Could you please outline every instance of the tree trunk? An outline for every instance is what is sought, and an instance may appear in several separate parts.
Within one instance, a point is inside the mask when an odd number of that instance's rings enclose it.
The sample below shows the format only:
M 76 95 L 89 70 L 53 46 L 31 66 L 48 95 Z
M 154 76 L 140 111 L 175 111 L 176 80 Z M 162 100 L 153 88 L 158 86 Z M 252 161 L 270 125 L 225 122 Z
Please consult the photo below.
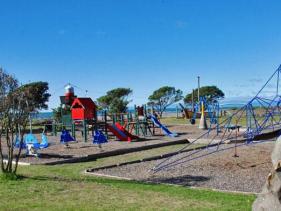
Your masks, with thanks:
M 18 165 L 19 160 L 21 153 L 22 149 L 23 139 L 24 134 L 20 134 L 20 145 L 18 153 L 16 156 L 15 164 L 13 173 L 16 173 Z
M 4 163 L 4 159 L 3 161 L 4 157 L 3 159 L 2 145 L 2 137 L 1 139 L 2 135 L 2 132 L 0 135 L 0 153 L 1 167 L 1 171 L 4 172 L 4 166 L 5 168 Z
M 9 151 L 10 151 L 9 155 L 10 155 L 8 159 L 9 161 L 9 167 L 8 172 L 11 173 L 13 172 L 13 167 L 12 169 L 13 161 L 13 155 L 14 147 L 13 143 L 14 137 L 14 132 L 12 128 L 11 135 L 11 139 L 9 140 L 10 142 L 10 146 Z
M 13 173 L 17 174 L 16 173 L 17 169 L 19 160 L 21 154 L 23 141 L 24 139 L 24 132 L 26 128 L 26 124 L 24 124 L 22 130 L 19 130 L 20 140 L 20 147 L 17 155 L 16 156 L 15 164 Z
M 8 155 L 7 160 L 6 171 L 7 173 L 11 173 L 12 171 L 12 157 L 13 157 L 12 153 L 12 149 L 13 147 L 11 142 L 11 138 L 9 134 L 9 130 L 7 130 L 6 137 L 7 144 L 8 150 Z M 12 131 L 11 133 L 13 133 Z

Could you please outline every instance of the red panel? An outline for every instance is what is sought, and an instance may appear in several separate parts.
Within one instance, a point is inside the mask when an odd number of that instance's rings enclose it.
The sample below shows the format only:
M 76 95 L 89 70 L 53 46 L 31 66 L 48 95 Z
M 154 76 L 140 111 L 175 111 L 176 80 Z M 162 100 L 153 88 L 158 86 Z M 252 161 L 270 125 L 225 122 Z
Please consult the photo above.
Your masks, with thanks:
M 76 108 L 72 109 L 72 119 L 84 119 L 85 117 L 84 113 L 84 109 L 82 108 Z
M 72 104 L 72 106 L 73 106 L 71 110 L 72 112 L 72 119 L 82 119 L 80 120 L 87 119 L 91 119 L 96 118 L 96 106 L 94 102 L 93 102 L 91 98 L 76 98 Z M 74 108 L 74 104 L 75 106 L 76 104 L 80 104 L 79 105 L 84 108 Z

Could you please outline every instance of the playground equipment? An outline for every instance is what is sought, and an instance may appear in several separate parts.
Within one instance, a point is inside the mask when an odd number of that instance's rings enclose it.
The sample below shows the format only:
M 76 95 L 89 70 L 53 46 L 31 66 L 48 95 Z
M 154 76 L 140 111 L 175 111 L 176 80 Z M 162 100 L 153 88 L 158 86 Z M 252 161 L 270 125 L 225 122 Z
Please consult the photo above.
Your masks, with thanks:
M 199 97 L 199 102 L 195 103 L 196 102 L 192 102 L 187 108 L 182 105 L 181 103 L 179 104 L 181 108 L 184 113 L 184 117 L 188 119 L 189 117 L 191 125 L 196 123 L 196 119 L 200 118 L 199 128 L 201 129 L 205 129 L 213 127 L 214 125 L 218 125 L 219 120 L 220 116 L 220 106 L 218 101 L 217 100 L 209 101 L 203 96 Z M 217 126 L 217 133 L 219 133 L 219 129 Z M 209 123 L 209 126 L 206 121 L 207 119 Z
M 145 137 L 149 135 L 155 135 L 155 129 L 158 128 L 163 131 L 165 135 L 172 137 L 174 137 L 179 136 L 175 133 L 171 133 L 166 126 L 162 125 L 155 115 L 154 115 L 150 113 L 154 113 L 152 108 L 150 112 L 147 112 L 146 107 L 145 105 L 141 106 L 135 106 L 134 114 L 127 112 L 129 113 L 123 114 L 114 114 L 113 117 L 113 121 L 116 127 L 117 125 L 121 126 L 122 123 L 122 128 L 118 128 L 124 133 L 124 129 L 125 131 L 125 135 L 129 135 L 130 136 L 131 134 L 131 138 L 136 138 L 140 135 L 143 135 Z M 119 133 L 119 139 L 121 139 L 124 134 L 121 133 L 121 136 Z M 132 135 L 133 130 L 136 135 Z M 127 136 L 126 138 L 123 137 L 124 140 L 127 140 Z M 109 128 L 110 132 L 113 128 Z
M 139 137 L 135 135 L 134 135 L 126 130 L 125 127 L 123 127 L 120 123 L 116 122 L 118 123 L 115 123 L 115 126 L 127 136 L 128 136 L 128 138 L 130 141 L 135 139 L 139 139 Z
M 53 133 L 51 134 L 56 135 L 58 128 L 71 131 L 72 137 L 75 141 L 76 137 L 76 131 L 81 131 L 81 133 L 85 142 L 88 140 L 88 136 L 89 130 L 95 131 L 99 129 L 105 131 L 105 135 L 107 136 L 107 132 L 106 123 L 107 118 L 104 118 L 105 120 L 101 122 L 98 121 L 97 111 L 97 107 L 91 98 L 85 97 L 79 97 L 75 96 L 73 86 L 69 83 L 65 88 L 65 95 L 60 97 L 62 111 L 61 113 L 62 121 L 59 123 L 53 123 L 52 127 Z M 105 114 L 106 117 L 106 111 Z
M 103 132 L 99 130 L 95 130 L 93 134 L 93 144 L 98 144 L 100 148 L 102 146 L 100 145 L 108 142 L 106 136 L 102 133 Z
M 80 125 L 82 121 L 83 129 L 83 134 L 85 142 L 87 139 L 87 125 L 92 124 L 96 125 L 95 124 L 97 121 L 96 106 L 94 102 L 93 102 L 91 98 L 82 98 L 79 97 L 75 98 L 72 104 L 70 110 L 71 108 L 72 127 L 73 135 L 75 139 L 75 129 L 76 125 Z
M 154 124 L 160 128 L 161 128 L 165 135 L 172 137 L 175 137 L 179 135 L 175 133 L 172 133 L 170 130 L 169 131 L 167 127 L 160 123 L 160 122 L 155 116 L 151 114 L 150 117 Z
M 135 106 L 134 112 L 130 112 L 115 114 L 108 114 L 106 110 L 102 111 L 97 111 L 97 107 L 91 98 L 83 98 L 75 96 L 73 87 L 69 83 L 65 88 L 65 96 L 60 96 L 62 111 L 65 110 L 69 112 L 61 113 L 62 119 L 62 123 L 55 123 L 52 125 L 53 135 L 57 135 L 57 127 L 67 130 L 71 131 L 72 136 L 75 141 L 76 137 L 76 131 L 80 130 L 85 142 L 89 139 L 87 137 L 90 130 L 94 132 L 99 131 L 103 132 L 104 136 L 108 139 L 109 135 L 113 134 L 118 140 L 125 141 L 129 142 L 135 139 L 137 139 L 141 136 L 145 137 L 150 135 L 151 136 L 155 134 L 155 125 L 159 126 L 163 131 L 170 136 L 176 135 L 168 131 L 167 133 L 167 128 L 162 126 L 159 122 L 157 124 L 148 117 L 146 107 L 145 105 L 141 106 Z
M 219 121 L 220 108 L 219 103 L 217 100 L 212 101 L 208 101 L 204 96 L 200 97 L 200 101 L 198 103 L 194 103 L 194 107 L 192 108 L 193 112 L 192 118 L 191 120 L 195 125 L 195 121 L 199 114 L 201 120 L 202 116 L 209 120 L 209 127 L 206 122 L 206 127 L 204 125 L 204 129 L 205 128 L 212 127 L 213 125 L 217 125 Z
M 146 106 L 144 105 L 142 106 L 135 106 L 135 108 L 133 112 L 121 113 L 117 113 L 109 115 L 112 120 L 112 124 L 110 126 L 114 125 L 117 126 L 123 126 L 121 127 L 117 127 L 123 132 L 123 134 L 125 129 L 125 135 L 127 135 L 132 139 L 136 139 L 140 137 L 138 136 L 151 136 L 155 134 L 155 128 L 154 124 L 150 121 L 147 115 Z M 108 127 L 109 131 L 110 130 L 112 129 Z
M 120 140 L 122 141 L 126 141 L 131 142 L 132 140 L 132 136 L 129 132 L 124 129 L 123 131 L 119 129 L 116 125 L 118 123 L 110 125 L 108 123 L 107 127 L 109 130 L 110 131 Z
M 181 108 L 183 115 L 184 118 L 187 119 L 191 119 L 193 116 L 194 112 L 193 107 L 195 106 L 191 106 L 191 108 L 190 109 L 185 107 L 183 104 L 179 103 L 179 105 Z
M 66 145 L 67 147 L 69 142 L 75 141 L 75 140 L 70 134 L 68 130 L 62 130 L 61 136 L 60 138 L 60 142 Z
M 35 136 L 31 133 L 28 133 L 24 138 L 23 142 L 21 144 L 18 135 L 16 136 L 15 145 L 16 148 L 20 148 L 20 144 L 22 149 L 26 149 L 27 150 L 26 154 L 30 156 L 38 156 L 38 150 L 41 149 L 47 148 L 49 146 L 47 137 L 43 132 L 41 135 L 41 140 L 40 144 L 39 142 Z
M 204 130 L 208 128 L 206 120 L 205 115 L 204 103 L 202 101 L 201 110 L 202 108 L 201 112 L 201 116 L 199 124 L 199 129 L 203 129 Z
M 66 130 L 71 130 L 72 137 L 75 141 L 77 131 L 81 131 L 83 137 L 85 142 L 88 140 L 88 134 L 90 130 L 92 131 L 94 142 L 99 142 L 97 138 L 102 136 L 101 132 L 107 140 L 110 132 L 117 137 L 117 139 L 124 141 L 130 141 L 139 137 L 133 135 L 128 131 L 124 129 L 131 124 L 131 114 L 128 114 L 127 118 L 124 118 L 124 115 L 120 115 L 116 114 L 108 115 L 106 111 L 97 111 L 97 107 L 91 98 L 84 98 L 78 97 L 74 95 L 74 88 L 69 83 L 65 88 L 65 95 L 60 97 L 61 101 L 61 107 L 69 111 L 68 113 L 64 114 L 62 112 L 62 122 L 58 124 L 53 124 L 52 128 L 53 130 L 53 134 L 56 135 L 57 133 L 57 126 L 58 126 Z M 117 123 L 125 124 L 125 128 L 116 127 Z M 120 120 L 117 116 L 121 116 Z
M 264 140 L 279 136 L 281 132 L 281 96 L 279 93 L 279 80 L 281 69 L 281 64 L 278 69 L 274 72 L 254 97 L 245 105 L 239 109 L 233 114 L 216 125 L 214 125 L 207 131 L 175 153 L 178 155 L 185 151 L 186 154 L 173 159 L 171 159 L 173 156 L 168 157 L 155 166 L 152 170 L 156 172 L 163 170 L 207 156 L 218 152 L 237 148 L 237 147 L 251 144 L 262 143 Z M 198 143 L 200 139 L 210 134 L 213 136 L 204 147 L 200 149 L 186 152 L 194 144 Z M 236 143 L 233 145 L 221 147 L 221 145 L 229 142 Z M 222 133 L 209 133 L 212 131 L 216 131 L 218 128 Z M 238 132 L 238 129 L 243 125 L 243 130 Z M 233 129 L 229 130 L 230 125 Z
M 128 112 L 120 117 L 122 117 L 120 120 L 122 121 L 116 121 L 115 118 L 113 122 L 117 122 L 123 125 L 123 127 L 127 129 L 130 132 L 128 133 L 133 133 L 137 136 L 141 136 L 141 135 L 145 137 L 147 136 L 151 136 L 155 134 L 155 130 L 154 126 L 151 121 L 149 121 L 147 114 L 146 106 L 145 105 L 139 106 L 134 105 L 134 111 L 132 112 Z

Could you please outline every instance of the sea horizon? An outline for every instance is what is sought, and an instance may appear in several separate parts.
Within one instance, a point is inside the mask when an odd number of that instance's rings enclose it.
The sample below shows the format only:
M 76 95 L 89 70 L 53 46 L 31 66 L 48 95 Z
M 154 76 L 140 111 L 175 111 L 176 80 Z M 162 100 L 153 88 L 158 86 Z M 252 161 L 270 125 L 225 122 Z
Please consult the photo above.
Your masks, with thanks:
M 244 102 L 232 102 L 234 103 L 228 102 L 230 103 L 224 103 L 220 104 L 220 109 L 224 110 L 225 109 L 235 109 L 243 107 L 243 106 L 247 104 Z M 53 111 L 41 111 L 39 112 L 33 116 L 33 118 L 38 119 L 49 119 L 53 118 Z M 177 104 L 174 104 L 166 109 L 164 113 L 176 113 L 181 111 L 181 107 Z M 129 106 L 128 108 L 128 112 L 133 112 L 134 110 L 134 106 Z

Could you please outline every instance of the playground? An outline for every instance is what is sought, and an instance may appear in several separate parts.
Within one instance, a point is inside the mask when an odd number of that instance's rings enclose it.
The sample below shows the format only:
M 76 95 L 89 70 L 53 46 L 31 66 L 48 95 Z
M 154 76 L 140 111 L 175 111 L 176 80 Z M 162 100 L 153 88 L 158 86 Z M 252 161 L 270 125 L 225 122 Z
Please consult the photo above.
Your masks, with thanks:
M 73 163 L 91 161 L 101 158 L 130 153 L 143 151 L 171 146 L 174 151 L 179 149 L 189 143 L 193 141 L 202 134 L 202 130 L 198 129 L 197 125 L 185 124 L 171 124 L 166 126 L 169 130 L 174 131 L 179 135 L 176 137 L 171 137 L 164 135 L 158 127 L 156 130 L 156 134 L 152 136 L 143 137 L 130 142 L 126 141 L 121 141 L 113 137 L 100 146 L 97 144 L 93 144 L 93 138 L 89 132 L 86 142 L 81 132 L 76 132 L 76 140 L 68 142 L 68 148 L 61 141 L 61 134 L 59 133 L 55 136 L 51 133 L 47 133 L 48 147 L 38 150 L 38 156 L 28 156 L 24 149 L 20 160 L 22 164 L 30 165 L 37 164 L 44 164 L 51 165 L 67 163 Z M 216 136 L 216 132 L 214 131 L 201 137 L 193 146 L 193 148 L 204 146 L 206 146 L 214 135 Z M 219 137 L 223 135 L 221 132 L 213 141 L 214 144 L 220 141 Z M 34 135 L 39 142 L 41 139 L 41 133 L 34 133 Z M 228 140 L 234 142 L 230 136 Z M 166 118 L 167 122 L 171 118 Z M 231 131 L 227 133 L 232 135 Z M 241 128 L 241 133 L 244 131 Z M 15 153 L 18 152 L 16 148 Z M 5 148 L 5 142 L 3 146 Z M 227 146 L 231 146 L 229 143 Z M 152 153 L 150 156 L 154 156 Z
M 73 192 L 81 191 L 81 187 L 85 187 L 81 194 L 89 204 L 85 209 L 93 208 L 91 197 L 87 196 L 86 192 L 90 192 L 98 198 L 97 194 L 109 198 L 103 192 L 109 194 L 113 189 L 127 199 L 125 207 L 128 208 L 131 200 L 133 201 L 132 209 L 143 200 L 147 200 L 149 195 L 154 198 L 154 194 L 165 194 L 158 199 L 161 205 L 161 201 L 165 201 L 165 207 L 183 209 L 189 208 L 198 209 L 212 208 L 221 210 L 230 208 L 239 209 L 243 206 L 249 208 L 254 198 L 253 194 L 259 194 L 272 168 L 271 157 L 276 138 L 280 135 L 281 127 L 280 99 L 278 87 L 275 96 L 264 98 L 262 95 L 269 83 L 272 88 L 272 81 L 279 83 L 280 66 L 251 100 L 240 108 L 222 111 L 218 102 L 208 101 L 203 95 L 196 104 L 181 106 L 183 115 L 169 116 L 160 118 L 153 107 L 149 108 L 145 105 L 135 105 L 134 110 L 123 113 L 110 113 L 106 110 L 99 110 L 95 102 L 89 97 L 80 97 L 75 95 L 74 88 L 71 84 L 66 84 L 64 96 L 60 96 L 61 113 L 59 120 L 53 118 L 52 121 L 35 122 L 30 114 L 28 130 L 22 140 L 16 135 L 14 142 L 15 154 L 22 150 L 21 158 L 19 163 L 21 179 L 37 191 L 36 185 L 43 185 L 32 180 L 52 182 L 51 190 L 56 193 L 60 190 L 75 201 L 75 194 L 65 193 L 69 182 Z M 111 208 L 124 208 L 124 204 L 116 202 Z M 8 152 L 9 146 L 3 142 L 2 146 L 3 152 Z M 13 193 L 4 188 L 2 194 L 9 194 Z M 156 209 L 151 204 L 146 204 L 147 209 Z M 143 189 L 143 193 L 134 193 L 137 188 Z M 214 203 L 212 199 L 216 196 L 222 198 Z M 94 194 L 88 187 L 99 189 Z M 189 193 L 198 195 L 191 200 Z M 186 196 L 177 200 L 180 193 Z M 45 196 L 50 194 L 49 190 L 45 190 Z M 203 197 L 206 203 L 200 204 Z M 133 191 L 134 197 L 128 197 Z M 43 206 L 37 200 L 37 206 Z M 106 206 L 95 201 L 101 207 Z M 187 198 L 192 201 L 183 202 Z M 185 189 L 191 187 L 197 190 Z M 173 201 L 167 200 L 171 196 Z M 227 202 L 227 207 L 222 205 Z M 242 201 L 241 196 L 245 197 Z

